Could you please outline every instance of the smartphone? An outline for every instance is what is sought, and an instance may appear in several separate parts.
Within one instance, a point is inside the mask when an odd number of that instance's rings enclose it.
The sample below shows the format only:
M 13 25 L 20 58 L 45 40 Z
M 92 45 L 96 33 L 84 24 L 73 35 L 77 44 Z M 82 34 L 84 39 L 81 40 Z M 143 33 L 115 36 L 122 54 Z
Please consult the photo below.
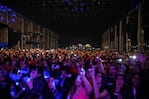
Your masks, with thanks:
M 15 85 L 18 86 L 20 85 L 20 82 L 16 82 Z
M 39 56 L 39 54 L 36 55 Z
M 75 57 L 78 55 L 74 54 L 74 58 Z
M 119 60 L 118 58 L 118 62 L 122 62 L 122 61 L 121 57 Z

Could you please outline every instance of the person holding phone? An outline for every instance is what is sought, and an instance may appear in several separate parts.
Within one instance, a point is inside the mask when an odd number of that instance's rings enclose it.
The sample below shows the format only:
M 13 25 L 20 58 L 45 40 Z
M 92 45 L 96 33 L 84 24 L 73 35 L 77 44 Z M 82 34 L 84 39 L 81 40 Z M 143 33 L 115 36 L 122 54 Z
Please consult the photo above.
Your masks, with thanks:
M 93 67 L 91 70 L 90 68 L 90 75 L 92 80 L 93 92 L 93 97 L 90 98 L 93 99 L 111 99 L 109 93 L 105 87 L 103 85 L 103 80 L 102 82 L 103 76 L 102 78 L 102 73 L 98 72 L 97 70 L 96 74 L 94 68 Z
M 67 99 L 89 99 L 90 95 L 92 91 L 92 87 L 90 83 L 87 79 L 85 75 L 85 71 L 82 67 L 80 71 L 80 72 L 77 76 L 75 80 L 75 82 L 72 88 L 71 88 L 67 97 Z
M 49 99 L 47 98 L 48 94 L 47 96 L 48 92 L 47 94 L 48 90 L 48 85 L 46 81 L 43 76 L 43 71 L 41 67 L 37 67 L 35 66 L 31 68 L 30 77 L 30 78 L 27 82 L 28 89 L 29 89 L 26 96 L 27 96 L 25 99 L 28 99 L 28 96 L 31 96 L 32 94 L 37 93 L 44 99 Z

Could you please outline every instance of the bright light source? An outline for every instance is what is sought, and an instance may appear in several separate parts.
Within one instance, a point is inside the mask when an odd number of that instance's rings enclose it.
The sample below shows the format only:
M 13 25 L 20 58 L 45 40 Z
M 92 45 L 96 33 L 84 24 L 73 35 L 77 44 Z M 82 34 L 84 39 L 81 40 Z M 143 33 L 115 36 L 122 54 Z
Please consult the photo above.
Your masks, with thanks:
M 118 62 L 122 62 L 122 59 L 118 59 Z
M 136 59 L 137 58 L 135 54 L 134 56 L 133 54 L 132 59 Z

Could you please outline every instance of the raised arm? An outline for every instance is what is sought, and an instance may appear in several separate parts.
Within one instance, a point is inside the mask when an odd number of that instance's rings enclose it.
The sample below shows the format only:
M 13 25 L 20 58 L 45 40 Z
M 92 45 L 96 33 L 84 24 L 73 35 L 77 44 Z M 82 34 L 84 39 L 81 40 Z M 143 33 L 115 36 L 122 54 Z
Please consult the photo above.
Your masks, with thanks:
M 109 97 L 109 94 L 107 90 L 103 90 L 101 93 L 100 90 L 101 86 L 102 78 L 97 80 L 101 80 L 99 81 L 100 83 L 99 82 L 97 86 L 97 84 L 95 76 L 94 69 L 92 69 L 92 71 L 90 73 L 92 79 L 93 87 L 94 95 L 95 99 L 99 99 L 104 98 L 105 99 L 109 99 L 108 95 Z
M 92 87 L 90 83 L 86 77 L 84 71 L 85 73 L 85 69 L 83 72 L 81 69 L 80 74 L 82 79 L 85 86 L 85 88 L 88 96 L 89 95 L 90 95 L 92 91 Z
M 97 60 L 98 70 L 99 72 L 104 74 L 105 72 L 102 62 L 102 59 L 99 57 Z

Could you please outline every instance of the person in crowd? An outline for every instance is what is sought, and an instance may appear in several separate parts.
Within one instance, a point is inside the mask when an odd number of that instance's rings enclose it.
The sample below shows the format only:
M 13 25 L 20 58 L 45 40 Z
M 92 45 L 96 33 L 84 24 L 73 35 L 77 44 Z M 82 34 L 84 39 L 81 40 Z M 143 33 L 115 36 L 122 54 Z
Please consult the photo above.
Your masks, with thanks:
M 16 59 L 16 58 L 13 57 L 11 63 L 12 70 L 13 69 L 15 69 L 19 67 L 19 65 L 18 67 L 19 63 Z
M 80 72 L 79 76 L 78 74 L 75 80 L 75 83 L 72 88 L 71 88 L 67 97 L 67 99 L 89 99 L 92 91 L 92 87 L 90 83 L 87 79 L 85 75 L 85 73 L 83 69 L 80 71 Z
M 106 75 L 106 78 L 105 76 L 104 80 L 106 84 L 106 87 L 111 97 L 112 97 L 114 88 L 114 85 L 117 73 L 118 72 L 117 67 L 113 64 L 111 65 L 109 65 L 108 71 L 108 75 Z
M 70 71 L 70 67 L 68 66 L 64 66 L 62 69 L 62 70 L 61 74 L 62 72 L 61 77 L 59 80 L 59 86 L 62 90 L 63 94 L 63 99 L 67 99 L 66 98 L 71 87 L 73 85 L 74 77 L 71 73 Z
M 86 76 L 86 77 L 91 84 L 92 84 L 92 76 L 91 78 L 92 67 L 90 67 L 87 69 Z
M 104 89 L 102 78 L 102 73 L 98 72 L 97 70 L 96 74 L 94 69 L 93 67 L 90 71 L 91 78 L 92 78 L 93 92 L 94 93 L 93 97 L 90 98 L 95 99 L 110 99 L 110 97 L 109 93 L 105 87 Z
M 43 75 L 43 69 L 40 67 L 35 66 L 31 68 L 30 77 L 30 79 L 28 79 L 27 84 L 29 89 L 28 93 L 29 94 L 25 96 L 30 96 L 32 94 L 36 93 L 36 92 L 40 94 L 43 98 L 44 99 L 48 99 L 47 95 L 48 97 L 47 93 L 48 95 L 47 91 L 48 93 L 48 88 L 47 83 L 44 78 Z
M 51 76 L 49 79 L 48 84 L 49 91 L 48 95 L 49 99 L 64 99 L 63 97 L 64 93 L 63 95 L 62 91 L 58 86 L 57 88 L 57 83 L 58 83 L 56 79 L 55 78 Z
M 127 99 L 148 99 L 146 94 L 145 93 L 144 87 L 142 87 L 141 77 L 140 73 L 136 72 L 134 72 L 131 76 L 130 81 L 127 92 Z
M 48 80 L 49 79 L 51 74 L 50 75 L 50 70 L 49 65 L 47 61 L 47 60 L 44 59 L 43 62 L 43 72 L 44 78 L 47 82 Z
M 23 58 L 20 60 L 20 67 L 18 73 L 22 73 L 24 75 L 28 75 L 30 71 L 29 65 L 26 60 L 27 59 Z
M 0 65 L 0 99 L 11 99 L 12 98 L 10 94 L 10 83 L 8 79 L 9 78 L 4 75 L 4 71 Z
M 0 50 L 0 65 L 3 72 L 1 77 L 0 75 L 0 89 L 6 88 L 8 92 L 3 94 L 4 90 L 0 96 L 8 94 L 13 96 L 12 99 L 33 99 L 31 98 L 38 99 L 48 99 L 51 97 L 57 97 L 54 90 L 56 89 L 56 93 L 62 92 L 62 99 L 71 98 L 75 99 L 76 98 L 83 98 L 87 99 L 88 98 L 92 99 L 99 98 L 108 99 L 109 94 L 111 99 L 122 99 L 120 98 L 127 99 L 149 99 L 146 95 L 148 94 L 148 89 L 149 76 L 148 61 L 146 53 L 139 51 L 135 53 L 131 52 L 120 52 L 113 50 L 107 49 L 109 50 L 81 50 L 77 49 L 73 50 L 69 49 L 54 49 L 50 50 L 38 49 L 6 49 Z M 81 70 L 88 72 L 84 75 L 82 75 Z M 92 69 L 93 67 L 96 73 L 92 73 Z M 139 74 L 133 76 L 135 72 L 139 72 Z M 55 87 L 54 83 L 55 83 L 57 79 L 58 82 Z M 116 59 L 122 59 L 121 63 Z M 122 65 L 124 61 L 126 68 Z M 128 90 L 125 94 L 125 87 Z M 13 83 L 8 84 L 9 80 Z M 123 75 L 119 75 L 118 73 L 123 73 Z M 31 80 L 27 80 L 29 76 Z M 49 89 L 51 95 L 49 97 Z M 74 77 L 78 75 L 77 79 Z M 125 79 L 123 76 L 126 76 L 126 81 Z M 92 87 L 94 89 L 91 91 Z M 26 75 L 24 78 L 24 74 Z M 82 67 L 85 69 L 83 70 Z M 126 82 L 131 81 L 128 83 Z
M 126 91 L 127 93 L 127 82 L 124 76 L 124 74 L 117 74 L 116 78 L 115 85 L 113 92 L 113 95 L 111 99 L 127 99 L 127 98 L 126 95 L 127 97 Z
M 4 58 L 4 69 L 9 72 L 10 71 L 12 70 L 11 63 L 11 58 L 8 56 L 4 56 L 7 58 Z
M 57 57 L 53 58 L 53 59 L 51 67 L 51 73 L 56 76 L 56 77 L 58 80 L 61 74 L 61 66 L 62 66 L 59 60 L 59 57 Z

